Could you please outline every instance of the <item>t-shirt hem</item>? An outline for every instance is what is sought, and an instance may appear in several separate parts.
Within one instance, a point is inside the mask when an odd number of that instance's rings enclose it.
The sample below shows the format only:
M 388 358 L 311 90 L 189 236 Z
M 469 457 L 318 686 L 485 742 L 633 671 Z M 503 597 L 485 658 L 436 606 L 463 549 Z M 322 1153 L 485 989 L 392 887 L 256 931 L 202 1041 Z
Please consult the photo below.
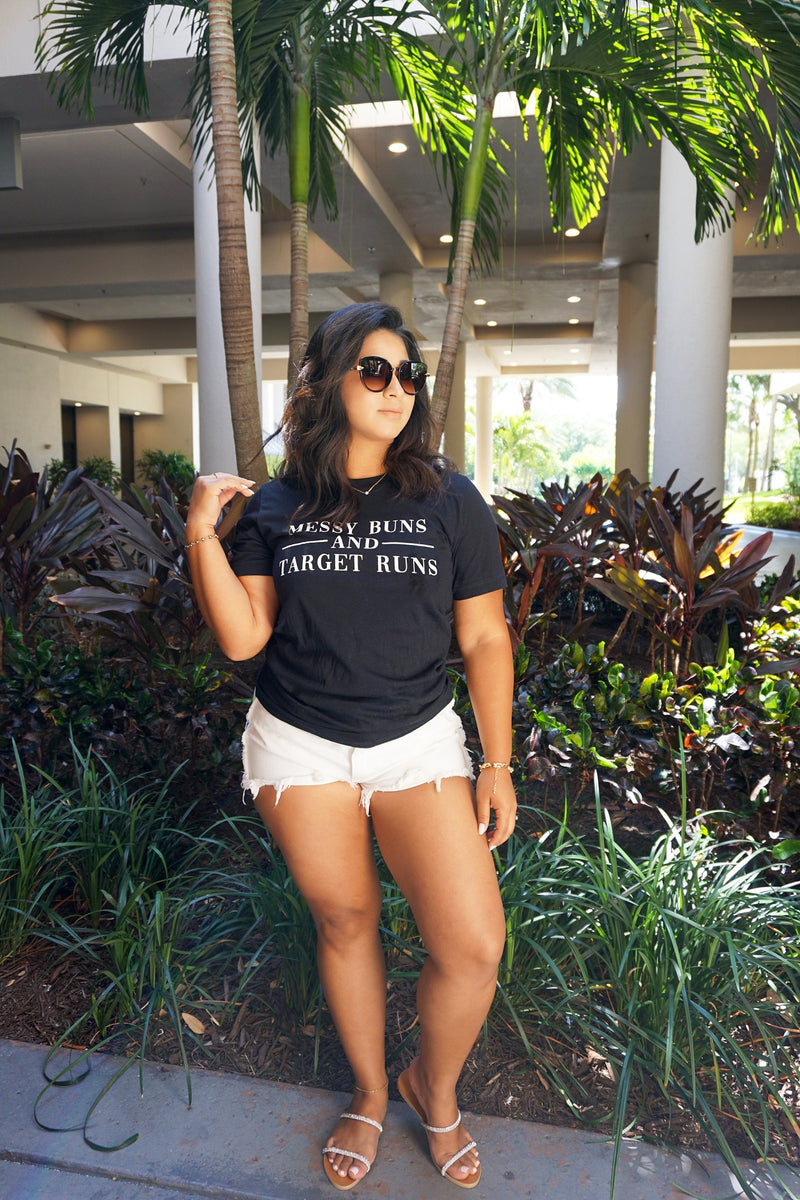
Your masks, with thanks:
M 355 729 L 346 729 L 328 726 L 323 720 L 306 717 L 301 710 L 294 710 L 282 705 L 256 683 L 255 696 L 266 710 L 275 717 L 296 728 L 335 743 L 361 749 L 371 748 L 407 735 L 431 720 L 450 704 L 452 696 L 449 686 L 440 697 L 408 720 L 399 724 L 385 727 L 369 725 L 369 733 L 365 734 Z

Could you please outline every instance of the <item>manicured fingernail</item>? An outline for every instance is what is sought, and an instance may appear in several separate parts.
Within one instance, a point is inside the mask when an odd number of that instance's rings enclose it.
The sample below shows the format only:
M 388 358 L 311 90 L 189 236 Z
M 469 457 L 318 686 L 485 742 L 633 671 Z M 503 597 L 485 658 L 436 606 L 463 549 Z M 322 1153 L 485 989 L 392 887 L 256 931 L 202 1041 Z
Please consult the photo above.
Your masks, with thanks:
M 481 823 L 478 827 L 478 831 L 479 835 L 481 835 L 485 834 L 487 826 L 485 824 Z

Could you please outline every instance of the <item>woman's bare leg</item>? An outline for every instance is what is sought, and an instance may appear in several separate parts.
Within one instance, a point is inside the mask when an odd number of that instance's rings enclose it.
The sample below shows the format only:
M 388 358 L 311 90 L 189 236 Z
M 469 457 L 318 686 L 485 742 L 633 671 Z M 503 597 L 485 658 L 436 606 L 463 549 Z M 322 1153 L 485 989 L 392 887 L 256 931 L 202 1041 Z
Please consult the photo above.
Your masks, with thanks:
M 381 890 L 375 862 L 370 821 L 359 802 L 359 791 L 345 783 L 286 789 L 276 806 L 274 789 L 266 787 L 260 790 L 255 805 L 283 854 L 291 873 L 314 918 L 317 931 L 317 956 L 322 989 L 358 1087 L 369 1091 L 356 1091 L 348 1110 L 382 1122 L 387 1102 L 385 1059 L 385 964 L 378 931 L 381 900 Z M 378 1131 L 361 1121 L 339 1120 L 327 1143 L 358 1152 L 372 1162 L 377 1148 Z M 333 1156 L 330 1161 L 339 1174 L 357 1178 L 366 1172 L 363 1164 L 349 1157 Z
M 384 858 L 413 911 L 428 957 L 419 978 L 417 997 L 421 1034 L 419 1058 L 411 1065 L 409 1077 L 431 1125 L 446 1127 L 457 1117 L 456 1086 L 463 1064 L 479 1033 L 495 992 L 497 969 L 505 938 L 505 923 L 494 864 L 484 836 L 478 835 L 472 788 L 465 778 L 444 779 L 438 792 L 432 783 L 400 792 L 373 793 L 371 804 L 373 825 Z M 441 1164 L 470 1140 L 462 1126 L 448 1134 L 430 1135 L 433 1158 Z M 448 1171 L 460 1181 L 475 1173 L 479 1159 L 474 1149 Z

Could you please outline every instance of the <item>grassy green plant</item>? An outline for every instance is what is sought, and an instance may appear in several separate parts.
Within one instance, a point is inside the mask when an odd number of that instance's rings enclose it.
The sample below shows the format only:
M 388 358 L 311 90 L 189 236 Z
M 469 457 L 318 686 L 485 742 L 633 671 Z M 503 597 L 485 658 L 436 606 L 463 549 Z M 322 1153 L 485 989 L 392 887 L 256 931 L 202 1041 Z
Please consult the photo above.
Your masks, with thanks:
M 800 531 L 800 499 L 791 500 L 775 500 L 754 504 L 748 518 L 749 523 L 753 525 L 793 531 Z
M 169 778 L 160 785 L 149 776 L 121 781 L 110 766 L 89 752 L 82 754 L 72 742 L 75 784 L 65 784 L 43 771 L 42 776 L 51 784 L 53 797 L 64 809 L 64 841 L 56 848 L 59 859 L 64 862 L 72 890 L 71 903 L 90 925 L 97 926 L 108 910 L 126 902 L 140 887 L 163 886 L 168 878 L 171 863 L 184 861 L 189 843 L 180 828 L 176 828 L 168 797 L 173 778 Z
M 282 1002 L 301 1028 L 319 1015 L 322 998 L 316 967 L 316 934 L 312 916 L 296 886 L 281 855 L 277 853 L 258 819 L 252 818 L 245 822 L 241 818 L 235 822 L 228 820 L 229 830 L 235 834 L 249 861 L 249 867 L 246 877 L 246 899 L 255 929 L 261 928 L 268 932 L 268 953 L 274 961 L 273 977 L 280 989 Z
M 26 784 L 21 762 L 17 755 L 17 765 L 20 782 L 20 796 L 11 802 L 4 787 L 0 785 L 0 961 L 15 954 L 34 929 L 62 884 L 66 866 L 59 861 L 58 850 L 64 839 L 64 813 L 46 785 L 30 790 Z
M 571 835 L 564 826 L 533 844 L 515 843 L 500 881 L 509 914 L 509 939 L 500 986 L 503 1006 L 535 1065 L 579 1116 L 588 1098 L 568 1069 L 569 1050 L 585 1059 L 588 1054 L 614 1076 L 616 1099 L 612 1110 L 592 1116 L 614 1136 L 617 1163 L 622 1135 L 637 1122 L 637 1107 L 660 1093 L 666 1104 L 690 1113 L 725 1160 L 746 1195 L 755 1196 L 736 1161 L 732 1136 L 745 1140 L 750 1154 L 767 1162 L 790 1157 L 788 1146 L 798 1129 L 791 1102 L 796 1098 L 800 975 L 800 916 L 792 886 L 775 879 L 770 857 L 757 846 L 722 846 L 709 837 L 700 822 L 689 826 L 686 818 L 662 837 L 644 860 L 628 856 L 617 844 L 598 804 L 599 838 L 595 847 Z

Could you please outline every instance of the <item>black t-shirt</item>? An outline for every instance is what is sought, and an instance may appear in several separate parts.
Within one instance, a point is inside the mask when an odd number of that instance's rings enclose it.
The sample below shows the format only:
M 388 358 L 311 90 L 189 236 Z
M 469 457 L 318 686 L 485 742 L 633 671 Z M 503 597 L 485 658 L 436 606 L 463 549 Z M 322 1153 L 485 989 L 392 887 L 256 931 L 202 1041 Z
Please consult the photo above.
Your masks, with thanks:
M 272 575 L 281 609 L 256 684 L 256 696 L 269 712 L 294 726 L 345 745 L 368 747 L 405 735 L 429 720 L 449 703 L 451 692 L 444 665 L 450 644 L 452 603 L 501 588 L 505 583 L 495 523 L 489 508 L 473 484 L 461 475 L 449 474 L 440 492 L 424 500 L 400 498 L 395 483 L 386 477 L 361 501 L 360 513 L 344 527 L 323 519 L 295 517 L 303 494 L 285 482 L 276 479 L 262 486 L 248 503 L 237 530 L 231 565 L 237 575 Z M 353 481 L 364 488 L 372 481 Z

